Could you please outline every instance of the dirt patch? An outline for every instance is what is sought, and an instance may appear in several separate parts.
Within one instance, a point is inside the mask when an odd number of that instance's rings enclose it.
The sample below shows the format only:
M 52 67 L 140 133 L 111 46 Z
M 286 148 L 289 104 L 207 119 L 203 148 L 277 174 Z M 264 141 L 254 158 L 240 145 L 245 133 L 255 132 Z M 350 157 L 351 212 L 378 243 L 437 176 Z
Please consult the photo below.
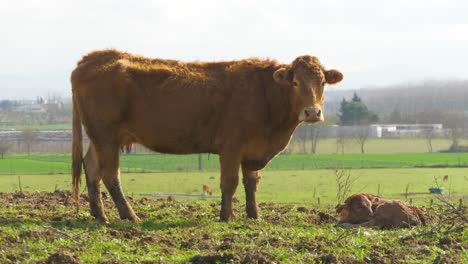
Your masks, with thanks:
M 82 263 L 77 257 L 70 253 L 65 251 L 61 251 L 50 255 L 44 263 L 47 264 L 80 264 Z
M 134 227 L 129 227 L 131 228 L 123 229 L 124 230 L 118 229 L 112 229 L 108 231 L 109 235 L 113 237 L 119 238 L 123 238 L 129 240 L 140 237 L 142 237 L 147 234 L 146 233 Z
M 239 262 L 239 258 L 236 256 L 232 254 L 226 254 L 218 255 L 220 254 L 215 254 L 213 255 L 207 255 L 201 256 L 203 255 L 197 255 L 193 257 L 187 262 L 185 263 L 190 264 L 207 264 L 226 263 L 230 263 Z
M 323 212 L 319 212 L 318 214 L 319 218 L 319 223 L 321 224 L 332 223 L 336 223 L 338 222 L 336 218 L 332 215 L 328 213 Z
M 189 264 L 205 264 L 226 263 L 246 263 L 244 264 L 251 263 L 264 264 L 271 263 L 280 263 L 272 260 L 265 252 L 259 251 L 250 251 L 243 254 L 225 254 L 201 255 L 197 255 L 193 257 L 186 263 Z
M 433 263 L 438 264 L 460 264 L 464 263 L 457 255 L 451 254 L 441 254 L 434 259 Z
M 51 242 L 58 238 L 57 234 L 52 232 L 48 230 L 29 230 L 22 232 L 18 235 L 21 240 L 33 241 L 38 242 L 36 241 L 43 240 L 49 242 Z

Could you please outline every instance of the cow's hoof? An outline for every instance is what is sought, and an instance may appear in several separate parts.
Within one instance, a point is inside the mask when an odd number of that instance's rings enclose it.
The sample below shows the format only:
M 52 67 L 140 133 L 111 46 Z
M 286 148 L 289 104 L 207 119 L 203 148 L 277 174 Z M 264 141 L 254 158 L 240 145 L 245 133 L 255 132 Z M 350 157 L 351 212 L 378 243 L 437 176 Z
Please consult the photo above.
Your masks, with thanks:
M 247 218 L 254 219 L 258 219 L 259 217 L 258 208 L 254 207 L 256 208 L 247 208 L 246 213 L 247 211 Z
M 96 217 L 96 221 L 100 224 L 107 225 L 110 223 L 107 217 L 106 216 L 102 216 L 100 217 Z
M 220 221 L 225 222 L 233 222 L 235 218 L 233 214 L 226 215 L 222 214 L 220 216 Z
M 129 215 L 131 216 L 122 216 L 121 219 L 124 220 L 128 220 L 133 223 L 140 223 L 141 221 L 141 220 L 138 216 L 134 215 Z
M 141 221 L 142 220 L 138 217 L 136 215 L 133 219 L 129 219 L 131 222 L 136 223 L 140 223 Z

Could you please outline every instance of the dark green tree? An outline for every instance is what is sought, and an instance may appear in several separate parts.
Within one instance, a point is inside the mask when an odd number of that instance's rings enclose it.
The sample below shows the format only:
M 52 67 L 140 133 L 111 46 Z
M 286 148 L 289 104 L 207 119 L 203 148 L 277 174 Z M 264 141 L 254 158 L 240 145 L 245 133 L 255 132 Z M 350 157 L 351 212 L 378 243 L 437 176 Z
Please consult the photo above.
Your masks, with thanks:
M 374 112 L 370 111 L 367 107 L 362 101 L 360 97 L 356 93 L 355 92 L 351 101 L 347 101 L 344 97 L 340 107 L 338 116 L 340 120 L 340 125 L 364 125 L 374 123 L 378 121 L 378 116 Z
M 352 100 L 352 102 L 362 102 L 361 98 L 358 96 L 356 92 L 354 92 Z

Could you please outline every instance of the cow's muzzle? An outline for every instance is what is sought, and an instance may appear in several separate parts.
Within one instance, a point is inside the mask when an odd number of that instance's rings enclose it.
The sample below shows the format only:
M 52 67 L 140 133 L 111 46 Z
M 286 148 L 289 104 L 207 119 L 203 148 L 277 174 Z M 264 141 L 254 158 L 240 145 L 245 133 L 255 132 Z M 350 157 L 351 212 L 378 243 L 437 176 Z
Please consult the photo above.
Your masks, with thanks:
M 315 107 L 307 107 L 309 108 L 305 108 L 300 115 L 300 121 L 303 121 L 308 123 L 312 123 L 324 121 L 323 111 L 319 108 Z

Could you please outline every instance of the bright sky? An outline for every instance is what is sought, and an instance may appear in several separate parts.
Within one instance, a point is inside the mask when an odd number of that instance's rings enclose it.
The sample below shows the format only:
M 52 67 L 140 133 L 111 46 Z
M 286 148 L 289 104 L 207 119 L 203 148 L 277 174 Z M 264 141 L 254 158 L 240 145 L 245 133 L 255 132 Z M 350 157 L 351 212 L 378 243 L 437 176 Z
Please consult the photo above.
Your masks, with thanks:
M 69 76 L 76 62 L 84 54 L 97 49 L 114 48 L 147 56 L 183 60 L 229 60 L 249 57 L 274 58 L 284 63 L 289 63 L 297 56 L 307 54 L 318 56 L 325 66 L 342 70 L 345 76 L 344 81 L 332 89 L 355 89 L 428 79 L 444 79 L 449 78 L 468 79 L 468 1 L 420 0 L 401 0 L 378 1 L 374 0 L 336 1 L 331 0 L 315 1 L 221 1 L 217 0 L 165 1 L 140 0 L 136 1 L 86 0 L 69 1 L 64 0 L 5 0 L 0 9 L 0 98 L 34 98 L 39 95 L 45 96 L 48 92 L 70 97 Z

